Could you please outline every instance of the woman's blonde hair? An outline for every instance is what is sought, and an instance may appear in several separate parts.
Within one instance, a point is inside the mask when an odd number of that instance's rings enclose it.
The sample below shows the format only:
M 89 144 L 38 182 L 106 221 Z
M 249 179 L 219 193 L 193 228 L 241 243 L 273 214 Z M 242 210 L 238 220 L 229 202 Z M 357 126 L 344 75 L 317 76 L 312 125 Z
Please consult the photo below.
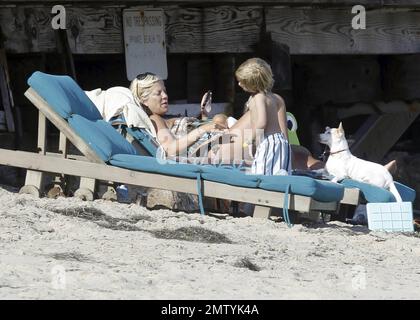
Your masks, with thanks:
M 259 58 L 252 58 L 247 60 L 239 66 L 235 73 L 236 78 L 246 90 L 254 93 L 261 92 L 267 92 L 272 90 L 274 83 L 273 74 L 270 65 L 265 61 Z
M 132 93 L 134 98 L 139 105 L 142 105 L 143 101 L 145 101 L 148 97 L 152 91 L 151 89 L 155 83 L 156 83 L 163 80 L 158 77 L 158 76 L 152 73 L 148 72 L 140 74 L 134 79 L 133 79 L 129 87 Z

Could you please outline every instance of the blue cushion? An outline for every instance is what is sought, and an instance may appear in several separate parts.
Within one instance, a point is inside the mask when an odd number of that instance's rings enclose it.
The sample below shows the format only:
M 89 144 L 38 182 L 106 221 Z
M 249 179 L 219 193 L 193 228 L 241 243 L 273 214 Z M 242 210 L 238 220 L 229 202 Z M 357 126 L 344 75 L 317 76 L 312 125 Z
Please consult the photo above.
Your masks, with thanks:
M 174 176 L 189 178 L 197 178 L 197 173 L 201 172 L 200 167 L 192 164 L 183 164 L 177 163 L 173 161 L 164 161 L 162 165 L 156 158 L 148 156 L 133 155 L 125 154 L 117 154 L 112 156 L 109 162 L 113 165 L 124 168 L 152 173 L 158 173 L 167 175 Z
M 394 181 L 394 183 L 403 201 L 408 202 L 414 202 L 414 201 L 416 197 L 416 191 L 413 189 L 405 185 L 398 182 Z
M 157 152 L 158 146 L 157 142 L 156 142 L 154 137 L 149 134 L 145 129 L 141 128 L 134 128 L 126 127 L 126 131 L 139 143 L 140 143 L 151 156 L 155 157 Z
M 68 119 L 72 113 L 81 115 L 90 120 L 96 120 L 103 118 L 91 100 L 87 96 L 85 93 L 71 77 L 67 76 L 63 76 L 51 75 L 37 71 L 28 79 L 28 83 L 59 115 L 65 119 Z
M 391 202 L 395 202 L 396 200 L 393 194 L 389 191 L 383 188 L 378 187 L 373 185 L 361 182 L 350 179 L 345 179 L 340 183 L 344 186 L 348 188 L 358 188 L 361 192 L 364 198 L 368 202 L 378 203 Z M 412 202 L 415 198 L 415 191 L 408 187 L 397 182 L 395 182 L 396 187 L 402 197 L 403 201 L 408 201 Z
M 261 180 L 259 175 L 248 175 L 232 167 L 220 167 L 209 165 L 205 165 L 207 166 L 202 166 L 202 177 L 207 180 L 216 182 L 225 183 L 231 185 L 244 187 L 255 188 L 259 186 Z
M 202 178 L 206 180 L 223 183 L 236 186 L 252 188 L 258 188 L 273 191 L 285 192 L 288 184 L 290 188 L 291 193 L 311 197 L 320 202 L 327 202 L 340 201 L 344 193 L 344 187 L 338 184 L 313 179 L 308 177 L 288 176 L 274 176 L 248 175 L 236 169 L 221 168 L 213 166 L 199 166 L 191 164 L 182 164 L 170 161 L 160 164 L 158 160 L 149 156 L 144 156 L 121 154 L 115 154 L 110 160 L 110 164 L 128 169 L 188 178 L 196 178 L 199 172 Z
M 287 186 L 290 185 L 290 191 L 291 193 L 310 197 L 321 202 L 328 202 L 339 201 L 343 198 L 344 192 L 344 187 L 338 184 L 327 181 L 324 181 L 302 176 L 290 176 L 262 176 L 262 181 L 260 185 L 260 188 L 273 191 L 285 191 Z
M 100 158 L 106 162 L 115 154 L 120 154 L 122 153 L 132 155 L 137 154 L 135 148 L 116 131 L 109 123 L 103 120 L 92 121 L 74 113 L 68 120 L 69 124 L 82 139 L 97 153 Z

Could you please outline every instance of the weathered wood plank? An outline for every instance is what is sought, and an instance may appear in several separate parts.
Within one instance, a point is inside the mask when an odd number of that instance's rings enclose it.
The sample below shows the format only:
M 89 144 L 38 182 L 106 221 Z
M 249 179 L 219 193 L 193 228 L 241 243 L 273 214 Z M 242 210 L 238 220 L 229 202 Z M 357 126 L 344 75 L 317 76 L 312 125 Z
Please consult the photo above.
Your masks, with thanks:
M 9 132 L 15 132 L 15 128 L 14 117 L 12 112 L 12 108 L 14 107 L 13 103 L 13 99 L 12 92 L 10 88 L 10 84 L 9 71 L 7 64 L 7 60 L 4 49 L 0 49 L 0 94 L 1 104 L 5 113 L 5 117 L 7 128 Z
M 51 27 L 51 8 L 47 6 L 36 7 L 30 6 L 21 6 L 19 7 L 12 7 L 0 8 L 0 28 L 4 37 L 4 46 L 8 52 L 12 53 L 35 52 L 48 52 L 56 50 L 56 43 L 54 35 L 54 31 Z
M 40 111 L 38 113 L 38 133 L 37 142 L 38 152 L 43 155 L 45 155 L 46 151 L 47 139 L 47 120 L 44 114 Z
M 45 115 L 39 111 L 38 114 L 38 130 L 37 145 L 39 154 L 44 155 L 46 154 L 47 134 L 47 121 Z M 25 186 L 35 186 L 42 194 L 45 184 L 45 172 L 41 172 L 37 171 L 27 170 L 25 180 Z
M 273 40 L 289 45 L 291 54 L 325 54 L 329 53 L 340 54 L 391 54 L 420 52 L 420 12 L 410 9 L 377 9 L 367 11 L 367 30 L 353 30 L 351 26 L 353 15 L 350 7 L 330 9 L 266 7 L 266 30 L 273 33 Z M 232 53 L 253 52 L 260 39 L 260 33 L 263 27 L 263 7 L 251 6 L 225 6 L 192 8 L 165 6 L 167 46 L 169 53 L 215 53 L 228 52 Z M 121 13 L 123 6 L 117 7 L 113 6 L 91 7 L 67 7 L 67 32 L 72 52 L 77 54 L 88 53 L 123 53 Z M 48 52 L 57 50 L 53 30 L 51 26 L 51 8 L 44 1 L 45 6 L 37 7 L 30 6 L 0 7 L 0 26 L 5 38 L 5 46 L 8 52 Z M 281 4 L 281 2 L 267 2 L 266 4 Z
M 166 18 L 166 32 L 168 53 L 231 52 L 250 52 L 259 39 L 259 33 L 262 21 L 262 12 L 260 7 L 242 7 L 238 8 L 225 6 L 208 8 L 182 8 L 170 6 L 164 7 Z M 123 34 L 121 16 L 122 7 L 104 7 L 100 8 L 76 7 L 70 7 L 66 9 L 67 17 L 67 33 L 70 47 L 73 53 L 78 54 L 109 53 L 123 53 Z M 14 8 L 0 8 L 0 25 L 6 37 L 5 46 L 9 52 L 46 52 L 56 50 L 56 43 L 54 37 L 54 31 L 51 27 L 51 9 L 47 6 L 36 8 L 23 6 Z
M 67 9 L 67 34 L 71 51 L 76 54 L 105 53 L 123 53 L 123 45 L 122 14 L 122 8 L 109 7 L 111 8 L 71 8 Z
M 380 162 L 385 155 L 407 129 L 420 113 L 420 111 L 416 111 L 414 112 L 407 112 L 384 114 L 379 117 L 367 130 L 361 138 L 352 145 L 350 149 L 354 155 L 369 161 Z
M 85 8 L 68 7 L 66 10 L 66 29 L 70 47 L 72 52 L 77 54 L 92 53 L 122 53 L 123 49 L 121 12 L 121 8 L 112 7 L 102 8 Z M 5 48 L 10 52 L 22 53 L 23 52 L 49 52 L 58 50 L 54 31 L 51 25 L 52 14 L 49 6 L 32 7 L 26 6 L 0 8 L 0 26 L 5 38 Z
M 366 20 L 367 24 L 365 30 L 354 30 L 351 25 L 353 15 L 350 8 L 342 9 L 313 9 L 291 8 L 266 8 L 266 28 L 268 32 L 272 32 L 273 41 L 289 45 L 291 54 L 385 54 L 416 53 L 420 52 L 420 12 L 408 9 L 395 11 L 382 9 L 366 11 Z
M 382 0 L 382 5 L 387 6 L 393 6 L 397 7 L 408 6 L 419 7 L 420 5 L 420 1 L 418 0 Z
M 264 0 L 263 3 L 267 4 L 290 5 L 340 5 L 338 6 L 347 5 L 355 5 L 359 4 L 369 6 L 382 6 L 383 4 L 395 6 L 409 6 L 420 5 L 420 0 Z M 163 3 L 164 4 L 171 3 L 176 4 L 203 5 L 203 0 L 153 0 L 155 4 Z M 116 0 L 62 0 L 59 4 L 74 3 L 105 4 L 115 4 Z M 52 3 L 56 4 L 56 0 L 3 0 L 3 3 L 7 4 L 30 3 L 46 3 L 44 4 Z M 223 3 L 236 5 L 237 4 L 255 4 L 256 0 L 225 0 Z M 125 0 L 120 2 L 129 4 L 133 3 L 137 5 L 144 3 L 149 4 L 151 0 Z M 206 0 L 205 5 L 219 4 L 221 0 Z
M 262 22 L 262 9 L 258 7 L 239 7 L 219 6 L 221 7 L 201 8 L 190 8 L 164 7 L 166 18 L 166 32 L 168 53 L 199 53 L 203 52 L 214 53 L 218 53 L 229 52 L 233 53 L 254 51 L 253 47 L 259 40 L 259 35 Z

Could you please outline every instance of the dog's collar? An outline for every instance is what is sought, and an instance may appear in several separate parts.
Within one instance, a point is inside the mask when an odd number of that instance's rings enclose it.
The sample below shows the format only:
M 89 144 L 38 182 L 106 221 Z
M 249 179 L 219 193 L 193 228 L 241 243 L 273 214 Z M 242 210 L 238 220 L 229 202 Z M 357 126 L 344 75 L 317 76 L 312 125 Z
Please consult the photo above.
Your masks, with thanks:
M 339 153 L 344 152 L 342 151 L 346 151 L 349 149 L 347 148 L 348 149 L 344 149 L 337 151 L 333 152 L 327 151 L 327 149 L 324 150 L 324 151 L 319 158 L 323 160 L 321 161 L 325 161 L 327 156 L 333 155 Z
M 319 157 L 319 159 L 320 159 L 324 162 L 326 162 L 328 156 L 343 152 L 344 151 L 350 150 L 348 148 L 333 152 L 331 152 L 327 149 L 329 148 L 327 146 L 324 151 Z
M 347 147 L 346 149 L 338 150 L 340 151 L 331 152 L 331 151 L 327 153 L 330 155 L 332 155 L 343 152 L 343 151 L 347 151 L 348 149 Z

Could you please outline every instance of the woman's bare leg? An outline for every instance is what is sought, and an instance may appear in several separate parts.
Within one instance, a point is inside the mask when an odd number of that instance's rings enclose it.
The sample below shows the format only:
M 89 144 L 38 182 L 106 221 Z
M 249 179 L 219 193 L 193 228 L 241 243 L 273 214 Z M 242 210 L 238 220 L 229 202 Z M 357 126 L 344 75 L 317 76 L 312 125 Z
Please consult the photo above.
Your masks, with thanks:
M 298 145 L 291 145 L 292 153 L 292 167 L 293 169 L 304 170 L 312 170 L 319 169 L 324 167 L 324 163 L 314 158 L 311 154 L 309 150 L 302 146 Z
M 252 161 L 252 150 L 250 153 L 248 147 L 244 147 L 244 140 L 245 130 L 250 129 L 251 127 L 250 117 L 250 113 L 248 110 L 229 130 L 229 132 L 235 135 L 230 143 L 224 142 L 226 143 L 219 144 L 218 151 L 216 152 L 210 152 L 209 156 L 213 164 L 214 163 L 240 163 L 243 159 L 247 162 Z

